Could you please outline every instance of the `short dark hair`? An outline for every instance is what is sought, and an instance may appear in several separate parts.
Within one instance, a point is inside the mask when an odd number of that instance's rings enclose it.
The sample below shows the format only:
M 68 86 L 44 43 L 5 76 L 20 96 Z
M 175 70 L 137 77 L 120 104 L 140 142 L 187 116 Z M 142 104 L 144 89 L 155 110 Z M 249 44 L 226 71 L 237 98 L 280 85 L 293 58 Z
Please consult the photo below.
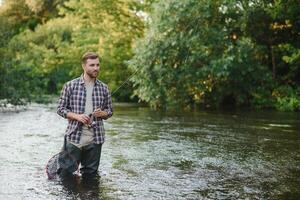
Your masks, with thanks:
M 83 54 L 81 60 L 82 64 L 85 64 L 88 59 L 95 59 L 99 58 L 100 61 L 100 58 L 98 54 L 94 52 L 87 52 Z

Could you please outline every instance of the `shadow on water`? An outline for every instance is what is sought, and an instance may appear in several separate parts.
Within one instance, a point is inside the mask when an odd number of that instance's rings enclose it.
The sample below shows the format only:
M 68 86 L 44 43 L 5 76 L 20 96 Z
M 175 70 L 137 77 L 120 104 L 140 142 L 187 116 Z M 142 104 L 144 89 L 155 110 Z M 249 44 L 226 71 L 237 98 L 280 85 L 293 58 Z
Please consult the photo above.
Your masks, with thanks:
M 67 199 L 75 199 L 88 200 L 109 199 L 113 199 L 111 198 L 106 196 L 104 190 L 105 190 L 102 184 L 101 185 L 101 180 L 100 176 L 85 178 L 80 178 L 72 176 L 70 176 L 64 178 L 60 180 L 61 185 L 63 186 L 63 190 Z

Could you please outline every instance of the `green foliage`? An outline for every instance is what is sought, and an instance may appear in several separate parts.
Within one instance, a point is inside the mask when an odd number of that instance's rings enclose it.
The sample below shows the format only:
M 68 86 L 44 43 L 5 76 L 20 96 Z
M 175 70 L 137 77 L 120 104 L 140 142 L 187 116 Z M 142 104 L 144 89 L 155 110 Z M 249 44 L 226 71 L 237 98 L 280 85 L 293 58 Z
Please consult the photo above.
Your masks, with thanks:
M 280 70 L 283 63 L 277 56 L 280 50 L 279 45 L 284 42 L 291 44 L 298 42 L 285 36 L 295 34 L 289 30 L 274 30 L 277 22 L 286 18 L 288 16 L 275 14 L 285 7 L 285 2 L 247 1 L 218 0 L 214 1 L 202 0 L 193 0 L 183 1 L 169 0 L 158 2 L 151 17 L 149 28 L 144 38 L 138 42 L 134 57 L 131 62 L 131 69 L 140 71 L 132 78 L 135 88 L 135 94 L 143 101 L 149 102 L 152 107 L 157 108 L 180 107 L 191 108 L 197 105 L 203 105 L 208 107 L 231 106 L 273 107 L 275 102 L 272 97 L 273 88 L 277 84 L 273 77 L 272 59 L 275 59 L 280 81 L 284 78 Z M 298 58 L 291 46 L 289 56 L 284 57 L 285 63 L 292 62 L 293 58 Z M 269 57 L 269 47 L 273 48 L 273 45 L 277 45 L 273 53 L 273 57 Z M 299 81 L 295 77 L 290 76 L 285 78 L 293 83 Z M 300 65 L 294 65 L 293 71 L 298 71 Z M 299 17 L 290 11 L 290 17 Z M 289 21 L 294 28 L 294 22 Z M 288 75 L 293 74 L 288 69 Z M 290 6 L 294 5 L 289 0 Z
M 104 0 L 98 1 L 78 1 L 74 0 L 64 1 L 27 1 L 17 0 L 20 2 L 7 1 L 0 16 L 4 24 L 12 25 L 14 32 L 10 34 L 6 29 L 0 30 L 2 35 L 8 35 L 8 40 L 0 40 L 3 44 L 3 51 L 8 62 L 3 64 L 0 69 L 4 72 L 14 71 L 20 74 L 25 79 L 20 79 L 21 82 L 26 79 L 29 90 L 24 96 L 36 99 L 37 94 L 57 94 L 61 89 L 63 84 L 67 81 L 81 74 L 82 70 L 80 60 L 82 54 L 86 51 L 95 51 L 101 54 L 101 68 L 100 79 L 107 83 L 112 90 L 116 89 L 130 74 L 127 68 L 126 61 L 132 57 L 132 42 L 136 37 L 140 37 L 143 33 L 144 25 L 141 18 L 130 8 L 141 8 L 140 3 L 135 1 L 108 1 Z M 118 91 L 115 95 L 119 100 L 128 100 L 132 92 L 132 87 L 128 87 Z M 28 25 L 29 20 L 36 20 L 34 26 Z M 20 15 L 24 21 L 17 20 L 14 15 Z M 23 87 L 13 88 L 16 92 L 24 89 Z M 11 98 L 6 92 L 1 98 Z M 2 84 L 5 91 L 5 85 L 14 85 L 7 82 Z M 12 9 L 17 9 L 17 13 L 13 13 Z M 26 71 L 26 73 L 21 73 L 21 71 Z
M 134 70 L 141 68 L 139 73 L 133 79 L 136 88 L 135 93 L 142 100 L 149 102 L 154 108 L 158 108 L 167 106 L 182 107 L 189 107 L 199 104 L 204 104 L 207 106 L 218 106 L 227 101 L 236 105 L 240 105 L 249 104 L 249 99 L 254 98 L 253 93 L 258 93 L 257 87 L 270 82 L 270 76 L 268 76 L 268 71 L 263 68 L 255 58 L 254 52 L 255 48 L 251 41 L 243 37 L 237 41 L 233 41 L 230 37 L 232 33 L 230 22 L 228 25 L 224 22 L 229 21 L 229 13 L 221 14 L 219 8 L 223 6 L 221 1 L 191 1 L 182 2 L 174 1 L 168 1 L 157 5 L 155 14 L 146 38 L 138 43 L 135 57 L 132 61 L 131 66 Z
M 109 1 L 105 0 L 46 0 L 6 0 L 0 9 L 0 99 L 7 99 L 16 105 L 31 100 L 44 102 L 46 97 L 53 94 L 58 94 L 64 83 L 82 73 L 80 58 L 85 51 L 97 51 L 101 56 L 101 70 L 99 78 L 110 86 L 111 91 L 115 91 L 133 73 L 132 82 L 126 84 L 113 95 L 116 101 L 127 101 L 138 100 L 149 103 L 153 108 L 184 108 L 189 109 L 200 106 L 211 107 L 234 106 L 247 106 L 259 108 L 274 108 L 284 110 L 299 110 L 299 96 L 300 56 L 300 14 L 299 16 L 300 4 L 294 0 L 279 1 L 261 0 L 184 0 L 148 0 L 142 1 L 130 0 L 126 1 L 122 0 Z
M 38 26 L 34 32 L 29 30 L 23 32 L 11 40 L 9 45 L 9 49 L 14 52 L 15 58 L 13 57 L 14 67 L 18 69 L 26 68 L 31 70 L 27 75 L 27 76 L 31 82 L 32 91 L 36 93 L 47 93 L 52 94 L 60 90 L 63 82 L 67 81 L 70 77 L 70 72 L 75 66 L 81 63 L 71 58 L 77 54 L 70 55 L 67 49 L 70 47 L 72 27 L 66 25 L 66 20 L 50 20 L 47 24 Z
M 50 19 L 57 16 L 56 6 L 62 3 L 64 1 L 33 1 L 17 0 L 15 1 L 5 1 L 4 3 L 0 8 L 0 67 L 0 91 L 1 89 L 0 99 L 6 99 L 9 103 L 18 104 L 23 104 L 26 102 L 31 100 L 32 93 L 36 92 L 35 88 L 40 88 L 39 93 L 44 91 L 39 86 L 45 81 L 43 80 L 44 74 L 40 77 L 34 75 L 33 69 L 38 69 L 35 63 L 39 63 L 34 56 L 36 56 L 39 52 L 31 53 L 36 50 L 31 48 L 32 43 L 28 37 L 28 33 L 33 31 L 37 26 L 39 24 L 44 23 Z M 22 39 L 21 35 L 26 35 L 26 37 Z M 38 10 L 35 6 L 39 6 Z
M 275 89 L 273 93 L 273 97 L 274 97 L 276 101 L 275 105 L 278 110 L 285 111 L 300 111 L 300 87 L 299 87 L 295 89 L 289 86 L 282 86 L 280 87 Z
M 299 13 L 300 5 L 298 1 L 293 0 L 281 1 L 282 0 L 276 1 L 261 0 L 254 3 L 247 12 L 245 31 L 247 35 L 253 39 L 257 44 L 262 46 L 265 48 L 264 53 L 264 58 L 261 59 L 264 65 L 268 66 L 272 71 L 274 79 L 281 84 L 286 85 L 284 84 L 296 85 L 300 83 L 298 78 L 300 74 L 299 56 L 298 54 L 300 46 L 300 39 L 299 35 L 300 29 L 300 17 Z

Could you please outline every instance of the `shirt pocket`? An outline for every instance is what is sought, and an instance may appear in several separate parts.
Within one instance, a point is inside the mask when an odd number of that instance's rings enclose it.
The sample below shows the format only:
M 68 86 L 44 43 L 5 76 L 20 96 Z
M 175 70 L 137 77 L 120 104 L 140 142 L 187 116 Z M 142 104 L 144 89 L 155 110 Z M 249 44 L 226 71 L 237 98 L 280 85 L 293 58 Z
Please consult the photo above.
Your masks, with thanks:
M 103 110 L 105 106 L 105 98 L 104 93 L 99 90 L 95 93 L 95 95 L 93 99 L 95 100 L 94 104 L 95 102 L 95 107 L 97 108 L 101 108 L 99 109 Z

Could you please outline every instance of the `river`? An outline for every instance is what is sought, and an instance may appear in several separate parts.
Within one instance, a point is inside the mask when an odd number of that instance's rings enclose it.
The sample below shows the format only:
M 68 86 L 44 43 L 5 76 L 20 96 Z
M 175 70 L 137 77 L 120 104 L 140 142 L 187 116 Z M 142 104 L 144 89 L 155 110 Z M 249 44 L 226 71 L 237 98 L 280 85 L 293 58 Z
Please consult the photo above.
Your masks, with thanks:
M 36 104 L 29 106 L 26 111 L 0 113 L 0 157 L 1 161 L 0 170 L 0 199 L 22 199 L 36 200 L 67 199 L 171 199 L 300 199 L 300 113 L 289 113 L 270 111 L 235 111 L 167 112 L 155 112 L 146 107 L 140 107 L 128 105 L 115 105 L 114 116 L 105 122 L 106 134 L 106 141 L 103 146 L 99 172 L 100 178 L 92 181 L 62 182 L 58 180 L 48 180 L 45 171 L 45 166 L 50 157 L 60 150 L 67 121 L 56 114 L 55 104 L 44 105 Z

